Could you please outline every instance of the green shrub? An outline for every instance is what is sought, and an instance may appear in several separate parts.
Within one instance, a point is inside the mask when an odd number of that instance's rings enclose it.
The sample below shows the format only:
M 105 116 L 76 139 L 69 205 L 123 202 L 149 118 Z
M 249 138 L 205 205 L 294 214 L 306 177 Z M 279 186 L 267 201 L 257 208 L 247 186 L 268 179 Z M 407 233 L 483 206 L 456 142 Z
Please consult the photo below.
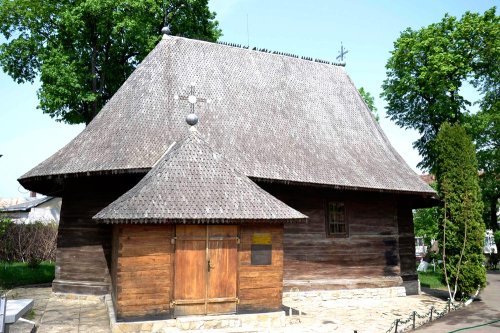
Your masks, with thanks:
M 44 223 L 38 222 L 30 224 L 20 224 L 9 222 L 1 222 L 4 229 L 3 233 L 0 237 L 0 261 L 11 262 L 24 262 L 29 263 L 32 267 L 36 267 L 41 261 L 54 261 L 56 252 L 57 234 L 58 227 L 56 223 Z
M 8 218 L 0 218 L 0 240 L 4 234 L 12 223 L 12 220 Z

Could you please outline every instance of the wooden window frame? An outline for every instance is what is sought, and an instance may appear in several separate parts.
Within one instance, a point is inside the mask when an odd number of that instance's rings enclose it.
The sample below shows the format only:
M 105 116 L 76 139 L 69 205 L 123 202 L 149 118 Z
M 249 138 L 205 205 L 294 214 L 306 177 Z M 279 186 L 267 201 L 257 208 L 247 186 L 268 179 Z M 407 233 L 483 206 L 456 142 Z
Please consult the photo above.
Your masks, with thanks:
M 349 223 L 347 211 L 345 201 L 341 200 L 328 200 L 326 204 L 326 219 L 325 223 L 326 233 L 328 237 L 335 238 L 349 238 Z M 341 204 L 343 207 L 343 221 L 332 221 L 332 214 L 329 207 L 333 204 Z M 336 225 L 343 226 L 345 232 L 332 232 L 332 225 Z

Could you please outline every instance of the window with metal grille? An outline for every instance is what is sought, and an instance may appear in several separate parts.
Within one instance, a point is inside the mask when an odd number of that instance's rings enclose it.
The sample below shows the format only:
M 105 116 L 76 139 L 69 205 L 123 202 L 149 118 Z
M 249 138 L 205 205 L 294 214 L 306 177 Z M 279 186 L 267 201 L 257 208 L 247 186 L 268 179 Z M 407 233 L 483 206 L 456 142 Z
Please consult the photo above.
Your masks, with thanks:
M 328 205 L 327 228 L 327 232 L 329 236 L 336 237 L 348 237 L 348 222 L 346 218 L 345 207 L 344 202 L 334 201 L 336 202 L 329 202 Z

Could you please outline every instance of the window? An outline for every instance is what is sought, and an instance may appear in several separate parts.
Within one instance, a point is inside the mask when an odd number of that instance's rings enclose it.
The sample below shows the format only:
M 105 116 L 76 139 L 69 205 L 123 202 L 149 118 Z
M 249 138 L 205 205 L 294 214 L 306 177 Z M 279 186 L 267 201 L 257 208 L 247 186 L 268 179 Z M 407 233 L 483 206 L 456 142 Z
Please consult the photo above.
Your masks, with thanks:
M 348 225 L 346 217 L 345 208 L 344 202 L 329 202 L 328 205 L 327 228 L 328 235 L 335 237 L 348 237 Z

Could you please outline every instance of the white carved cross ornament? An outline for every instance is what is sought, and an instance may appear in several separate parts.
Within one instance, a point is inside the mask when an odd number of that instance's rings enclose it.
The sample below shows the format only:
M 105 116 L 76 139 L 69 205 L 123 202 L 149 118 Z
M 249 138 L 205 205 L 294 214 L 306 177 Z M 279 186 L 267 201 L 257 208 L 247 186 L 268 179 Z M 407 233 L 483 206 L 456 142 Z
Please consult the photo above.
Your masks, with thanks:
M 195 84 L 191 82 L 190 86 L 190 90 L 189 95 L 181 95 L 175 94 L 174 97 L 175 100 L 186 100 L 190 103 L 191 107 L 191 113 L 195 114 L 194 110 L 195 104 L 196 104 L 200 102 L 210 104 L 211 100 L 206 98 L 198 97 L 195 94 Z

